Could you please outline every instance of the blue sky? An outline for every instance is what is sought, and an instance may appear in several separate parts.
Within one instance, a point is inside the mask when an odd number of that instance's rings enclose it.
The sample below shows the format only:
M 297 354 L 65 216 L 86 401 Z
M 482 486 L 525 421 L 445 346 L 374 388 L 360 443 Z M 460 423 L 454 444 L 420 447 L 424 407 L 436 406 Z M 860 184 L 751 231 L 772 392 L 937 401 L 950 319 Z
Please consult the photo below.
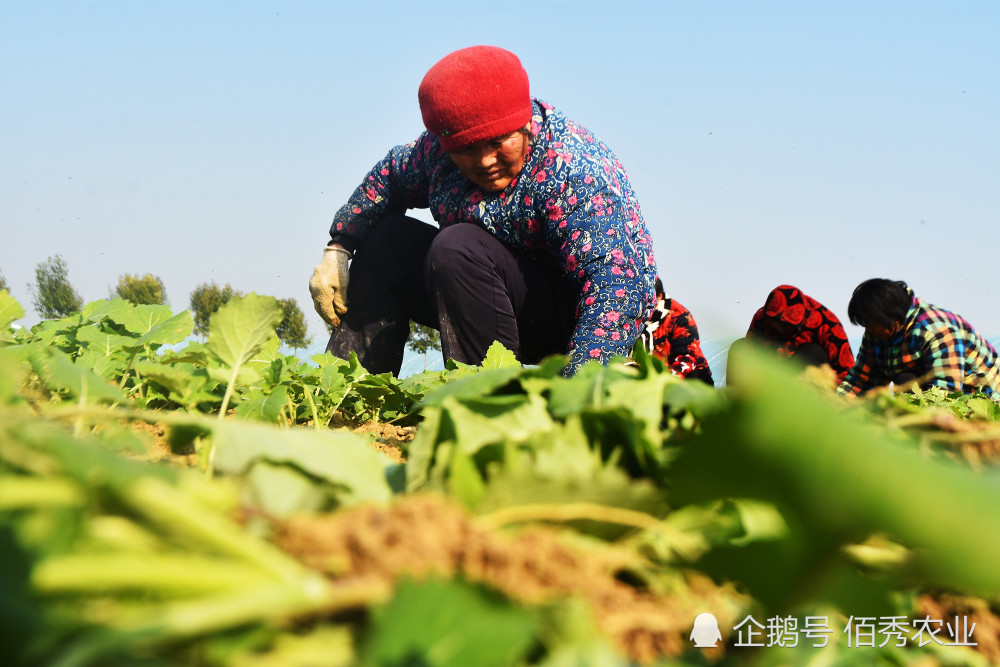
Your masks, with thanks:
M 37 322 L 27 288 L 37 263 L 58 253 L 68 261 L 71 281 L 87 300 L 106 297 L 122 273 L 152 273 L 163 278 L 174 310 L 185 309 L 194 286 L 212 280 L 249 292 L 297 298 L 315 335 L 324 335 L 306 289 L 334 213 L 376 160 L 422 131 L 416 91 L 425 70 L 450 50 L 484 42 L 517 52 L 529 73 L 533 94 L 558 106 L 611 145 L 630 174 L 651 232 L 662 277 L 669 293 L 691 309 L 705 339 L 740 336 L 772 287 L 792 283 L 836 311 L 854 338 L 861 330 L 846 323 L 846 306 L 855 285 L 872 276 L 906 280 L 924 299 L 960 313 L 990 337 L 1000 336 L 1000 283 L 996 273 L 1000 196 L 1000 2 L 723 0 L 626 2 L 361 2 L 126 0 L 57 2 L 0 0 L 0 270 L 28 312 L 21 324 Z

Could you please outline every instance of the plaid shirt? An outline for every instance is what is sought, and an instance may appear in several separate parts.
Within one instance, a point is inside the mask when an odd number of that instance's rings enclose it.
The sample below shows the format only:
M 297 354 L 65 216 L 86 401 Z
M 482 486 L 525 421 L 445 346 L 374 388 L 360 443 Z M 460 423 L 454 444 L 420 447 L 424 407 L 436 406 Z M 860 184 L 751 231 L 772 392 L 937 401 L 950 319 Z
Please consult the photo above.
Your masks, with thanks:
M 867 334 L 863 336 L 856 363 L 837 390 L 839 394 L 856 396 L 871 388 L 887 384 L 902 373 L 913 373 L 924 387 L 940 386 L 950 391 L 979 392 L 990 395 L 995 400 L 1000 400 L 1000 356 L 990 343 L 982 337 L 962 318 L 948 311 L 923 302 L 914 296 L 902 329 L 887 340 L 879 340 Z

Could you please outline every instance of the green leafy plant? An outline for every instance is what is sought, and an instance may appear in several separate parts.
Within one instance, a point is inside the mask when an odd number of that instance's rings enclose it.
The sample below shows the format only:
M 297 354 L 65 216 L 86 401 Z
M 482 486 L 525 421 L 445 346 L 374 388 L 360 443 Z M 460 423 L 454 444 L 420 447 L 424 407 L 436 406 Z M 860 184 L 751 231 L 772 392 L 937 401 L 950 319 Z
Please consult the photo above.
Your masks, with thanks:
M 739 390 L 719 390 L 677 378 L 638 348 L 632 359 L 587 365 L 565 378 L 563 356 L 526 368 L 498 343 L 478 367 L 455 363 L 401 380 L 367 372 L 358 361 L 321 354 L 305 361 L 281 353 L 275 329 L 284 312 L 278 300 L 253 294 L 232 299 L 211 316 L 205 342 L 191 342 L 192 314 L 115 299 L 87 303 L 77 312 L 23 330 L 9 327 L 24 311 L 8 292 L 0 292 L 0 632 L 14 664 L 127 665 L 154 658 L 166 664 L 268 665 L 483 664 L 558 665 L 702 664 L 708 658 L 688 648 L 689 618 L 617 633 L 591 618 L 598 610 L 570 595 L 523 599 L 480 574 L 506 562 L 486 549 L 485 530 L 505 544 L 548 530 L 557 559 L 527 562 L 520 574 L 552 576 L 593 556 L 617 589 L 674 610 L 713 609 L 723 621 L 724 647 L 712 664 L 909 663 L 927 657 L 955 664 L 985 664 L 988 658 L 969 647 L 872 646 L 860 651 L 834 640 L 825 648 L 773 646 L 761 652 L 733 647 L 732 627 L 743 617 L 822 615 L 843 626 L 851 615 L 917 616 L 916 598 L 945 592 L 975 597 L 981 609 L 995 608 L 1000 581 L 992 564 L 1000 531 L 991 447 L 1000 440 L 997 403 L 988 398 L 929 391 L 845 401 L 750 354 L 744 359 Z M 443 535 L 471 553 L 461 569 L 440 568 L 437 577 L 413 582 L 403 570 L 365 579 L 356 565 L 410 538 L 419 548 L 408 559 L 449 553 Z M 329 424 L 417 427 L 400 464 L 372 448 L 368 437 Z M 410 512 L 403 524 L 392 524 L 388 510 L 423 496 L 441 498 L 464 511 L 462 521 Z M 287 543 L 289 525 L 300 518 L 320 522 L 296 547 Z M 323 540 L 348 547 L 347 556 L 319 557 Z M 183 469 L 165 448 L 197 458 Z M 362 532 L 331 533 L 331 520 Z M 445 532 L 421 538 L 430 525 Z M 956 456 L 971 447 L 979 458 Z

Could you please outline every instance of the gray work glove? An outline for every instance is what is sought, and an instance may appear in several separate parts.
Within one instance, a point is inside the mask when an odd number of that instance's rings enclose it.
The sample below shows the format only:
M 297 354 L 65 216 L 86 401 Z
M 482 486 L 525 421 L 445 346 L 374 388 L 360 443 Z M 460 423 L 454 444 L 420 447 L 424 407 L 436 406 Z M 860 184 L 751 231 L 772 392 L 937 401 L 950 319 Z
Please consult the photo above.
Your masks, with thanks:
M 324 320 L 334 328 L 340 325 L 340 316 L 347 312 L 347 292 L 349 277 L 348 262 L 351 257 L 351 253 L 347 249 L 327 246 L 324 250 L 323 258 L 320 264 L 315 267 L 314 272 L 309 282 L 309 287 L 316 311 Z

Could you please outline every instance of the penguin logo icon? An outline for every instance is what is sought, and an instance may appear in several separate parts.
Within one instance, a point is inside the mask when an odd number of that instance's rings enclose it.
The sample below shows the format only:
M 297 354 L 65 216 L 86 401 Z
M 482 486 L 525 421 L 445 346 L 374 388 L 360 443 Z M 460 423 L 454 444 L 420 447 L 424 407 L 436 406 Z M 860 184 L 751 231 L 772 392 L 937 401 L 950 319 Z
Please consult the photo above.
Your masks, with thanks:
M 705 612 L 698 615 L 695 619 L 689 639 L 695 642 L 695 647 L 702 648 L 710 648 L 715 647 L 718 641 L 722 639 L 717 619 L 713 614 Z

